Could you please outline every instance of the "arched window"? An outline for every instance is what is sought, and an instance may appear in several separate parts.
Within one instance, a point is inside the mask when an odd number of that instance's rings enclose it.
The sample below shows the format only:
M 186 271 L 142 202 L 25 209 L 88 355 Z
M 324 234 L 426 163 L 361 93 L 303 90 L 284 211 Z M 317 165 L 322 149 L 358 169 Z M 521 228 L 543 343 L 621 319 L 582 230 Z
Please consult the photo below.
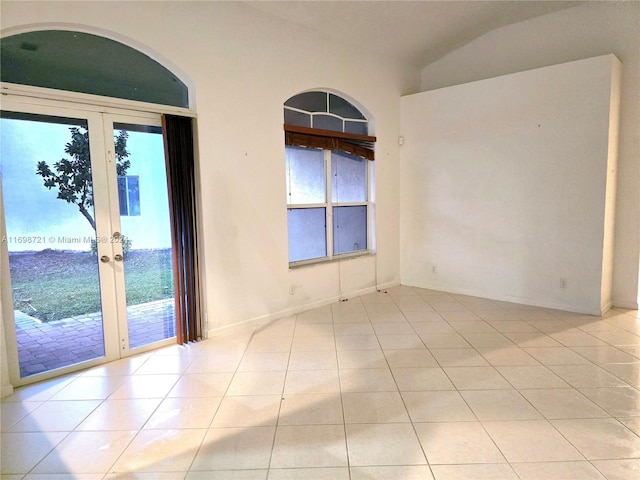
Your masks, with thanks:
M 290 265 L 313 263 L 346 256 L 360 255 L 369 251 L 370 239 L 369 219 L 370 175 L 369 161 L 373 160 L 375 137 L 368 135 L 369 125 L 367 119 L 358 108 L 345 99 L 333 93 L 322 91 L 313 91 L 299 94 L 287 100 L 284 105 L 289 261 Z
M 169 70 L 142 52 L 116 41 L 100 36 L 76 31 L 60 30 L 39 30 L 3 37 L 0 47 L 0 81 L 9 83 L 47 88 L 178 107 L 189 107 L 188 87 Z

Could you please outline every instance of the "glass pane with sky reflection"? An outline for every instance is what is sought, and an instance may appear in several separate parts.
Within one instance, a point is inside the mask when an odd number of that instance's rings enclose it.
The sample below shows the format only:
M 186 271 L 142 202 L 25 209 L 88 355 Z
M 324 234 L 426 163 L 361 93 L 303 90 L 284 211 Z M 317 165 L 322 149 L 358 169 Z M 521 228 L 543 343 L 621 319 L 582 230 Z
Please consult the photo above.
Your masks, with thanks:
M 338 203 L 363 202 L 367 201 L 367 160 L 341 151 L 331 151 L 331 158 L 332 180 L 332 203 Z
M 289 262 L 293 262 L 317 258 L 321 258 L 327 256 L 326 234 L 326 208 L 298 208 L 298 209 L 288 209 L 288 230 Z
M 86 120 L 3 112 L 0 122 L 0 170 L 6 227 L 6 237 L 2 239 L 8 249 L 20 372 L 21 376 L 25 377 L 104 356 L 105 352 L 97 255 L 91 251 L 95 235 L 92 182 Z M 74 194 L 62 192 L 56 179 L 78 188 Z M 64 151 L 70 144 L 76 154 Z
M 175 336 L 175 316 L 172 259 L 172 245 L 169 212 L 169 206 L 162 131 L 160 127 L 115 123 L 115 135 L 122 131 L 126 132 L 129 167 L 119 178 L 119 190 L 118 194 L 121 226 L 123 237 L 125 284 L 127 302 L 127 316 L 130 348 L 135 348 Z
M 289 205 L 302 204 L 313 204 L 324 203 L 326 198 L 325 185 L 325 175 L 324 152 L 320 149 L 316 149 L 286 146 L 286 183 Z
M 333 207 L 333 219 L 334 253 L 335 255 L 365 250 L 367 249 L 367 206 L 343 206 L 343 207 Z

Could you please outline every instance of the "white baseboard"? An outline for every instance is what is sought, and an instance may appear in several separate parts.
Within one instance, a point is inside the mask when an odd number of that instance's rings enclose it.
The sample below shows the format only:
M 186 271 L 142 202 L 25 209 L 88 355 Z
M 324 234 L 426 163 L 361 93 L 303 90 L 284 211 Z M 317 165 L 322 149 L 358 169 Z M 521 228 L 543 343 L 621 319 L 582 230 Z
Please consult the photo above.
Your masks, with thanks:
M 211 338 L 223 335 L 236 333 L 245 330 L 253 330 L 269 322 L 304 312 L 310 310 L 338 302 L 342 299 L 346 299 L 353 298 L 400 285 L 400 281 L 395 281 L 375 286 L 369 287 L 355 291 L 343 294 L 342 297 L 336 296 L 289 308 L 274 313 L 263 315 L 224 326 L 207 330 L 207 338 Z
M 321 307 L 330 304 L 339 302 L 339 297 L 330 297 L 332 298 L 322 300 L 299 306 L 293 307 L 276 312 L 233 323 L 229 325 L 208 330 L 208 338 L 237 332 L 246 329 L 254 329 L 269 322 L 283 318 L 308 310 Z
M 613 306 L 612 302 L 610 300 L 606 302 L 601 306 L 601 310 L 600 315 L 602 315 L 611 309 Z
M 638 302 L 619 300 L 614 299 L 612 303 L 613 308 L 619 308 L 633 310 L 638 310 L 639 306 Z
M 558 302 L 506 295 L 498 294 L 494 292 L 489 292 L 461 289 L 450 289 L 439 285 L 431 284 L 415 285 L 408 281 L 401 284 L 405 285 L 420 288 L 444 291 L 444 292 L 470 296 L 505 302 L 551 309 L 569 312 L 600 316 L 603 312 L 600 306 L 590 306 L 570 304 L 566 304 Z
M 401 284 L 401 283 L 398 279 L 397 281 L 387 282 L 388 283 L 378 285 L 377 290 L 379 291 L 402 285 Z
M 14 391 L 13 387 L 11 384 L 7 384 L 3 383 L 0 389 L 0 398 L 3 398 L 12 395 Z

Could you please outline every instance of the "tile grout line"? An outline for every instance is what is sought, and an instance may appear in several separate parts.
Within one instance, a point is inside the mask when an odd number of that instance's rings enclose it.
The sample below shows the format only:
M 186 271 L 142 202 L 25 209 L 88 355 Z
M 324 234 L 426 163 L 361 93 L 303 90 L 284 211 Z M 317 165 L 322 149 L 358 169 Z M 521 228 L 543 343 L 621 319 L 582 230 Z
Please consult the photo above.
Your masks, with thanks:
M 335 325 L 333 308 L 332 307 L 331 312 L 332 325 L 334 334 L 334 343 L 336 355 L 336 363 L 338 379 L 338 383 L 340 394 L 339 393 L 342 414 L 343 430 L 345 441 L 345 451 L 347 463 L 347 469 L 348 479 L 351 480 L 352 476 L 351 467 L 351 461 L 349 451 L 349 442 L 347 432 L 347 426 L 342 386 L 342 379 L 340 366 L 338 356 L 337 340 L 335 332 Z
M 396 379 L 392 369 L 388 362 L 386 355 L 385 356 L 385 360 L 394 380 L 399 395 L 408 417 L 413 431 L 426 462 L 426 464 L 433 479 L 437 478 L 428 457 L 419 435 L 418 434 L 415 423 L 412 418 Z M 402 315 L 416 335 L 419 337 L 426 350 L 434 359 L 437 362 L 435 358 L 430 352 L 423 340 L 415 330 L 414 326 L 408 320 L 405 315 L 405 314 L 396 303 L 394 298 L 391 297 L 393 302 L 400 311 Z
M 282 405 L 286 397 L 285 392 L 291 359 L 292 352 L 295 335 L 298 325 L 298 315 L 296 314 L 293 318 L 294 324 L 294 328 L 291 334 L 291 341 L 288 352 L 287 363 L 285 370 L 285 377 L 283 383 L 282 389 L 280 393 L 280 397 L 274 430 L 269 457 L 266 469 L 267 471 L 267 479 L 269 478 L 272 468 L 272 463 L 276 440 L 280 423 L 280 417 L 282 410 Z

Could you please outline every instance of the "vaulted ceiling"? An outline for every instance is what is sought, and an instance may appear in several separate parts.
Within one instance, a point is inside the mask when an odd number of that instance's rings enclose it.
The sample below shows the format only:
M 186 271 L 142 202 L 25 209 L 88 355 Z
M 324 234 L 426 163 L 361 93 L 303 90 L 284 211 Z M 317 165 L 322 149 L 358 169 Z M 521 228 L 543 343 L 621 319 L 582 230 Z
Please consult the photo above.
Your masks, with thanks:
M 402 62 L 418 67 L 424 67 L 469 42 L 494 29 L 567 8 L 574 7 L 584 2 L 572 1 L 421 1 L 390 0 L 372 1 L 247 1 L 248 6 L 317 31 L 340 43 L 354 45 L 392 57 Z

